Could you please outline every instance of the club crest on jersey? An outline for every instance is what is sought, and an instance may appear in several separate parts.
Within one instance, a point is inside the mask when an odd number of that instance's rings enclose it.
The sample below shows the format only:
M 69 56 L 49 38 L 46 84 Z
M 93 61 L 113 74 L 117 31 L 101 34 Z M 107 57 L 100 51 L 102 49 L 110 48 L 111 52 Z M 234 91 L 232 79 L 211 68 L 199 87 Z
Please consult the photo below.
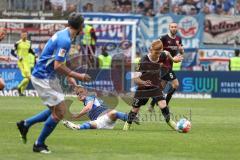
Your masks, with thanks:
M 65 57 L 66 51 L 66 50 L 61 48 L 59 51 L 58 56 L 61 57 Z

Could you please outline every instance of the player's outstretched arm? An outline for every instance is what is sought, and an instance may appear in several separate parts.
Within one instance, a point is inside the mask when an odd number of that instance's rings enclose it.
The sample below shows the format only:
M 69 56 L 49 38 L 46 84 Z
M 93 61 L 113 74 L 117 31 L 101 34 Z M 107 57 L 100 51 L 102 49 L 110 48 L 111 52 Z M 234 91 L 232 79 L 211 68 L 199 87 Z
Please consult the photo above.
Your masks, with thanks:
M 91 102 L 88 102 L 86 106 L 81 110 L 79 114 L 74 114 L 72 117 L 73 120 L 78 120 L 83 116 L 89 112 L 92 108 L 94 102 L 93 101 L 89 101 Z
M 179 54 L 173 57 L 172 56 L 170 53 L 171 52 L 165 51 L 164 51 L 167 57 L 169 57 L 174 63 L 178 63 L 182 61 L 183 60 L 183 56 Z
M 141 63 L 139 63 L 137 69 L 136 67 L 136 71 L 133 73 L 133 77 L 134 83 L 135 83 L 139 86 L 152 86 L 152 84 L 150 80 L 147 80 L 145 81 L 140 78 L 142 74 L 141 69 Z
M 67 76 L 75 78 L 82 81 L 87 81 L 87 82 L 91 80 L 91 78 L 88 74 L 84 74 L 83 72 L 83 74 L 75 72 L 76 71 L 73 71 L 67 67 L 64 63 L 65 62 L 56 61 L 55 59 L 54 64 L 54 71 L 55 69 L 58 73 L 63 74 Z
M 178 50 L 181 55 L 185 54 L 184 53 L 184 49 L 182 44 L 179 44 L 178 46 Z
M 146 80 L 146 81 L 140 79 L 140 77 L 136 77 L 138 78 L 134 78 L 134 82 L 139 86 L 152 86 L 152 82 L 150 80 Z
M 71 86 L 76 87 L 77 85 L 77 84 L 76 80 L 72 77 L 67 76 L 69 77 L 67 77 L 68 82 L 70 85 Z

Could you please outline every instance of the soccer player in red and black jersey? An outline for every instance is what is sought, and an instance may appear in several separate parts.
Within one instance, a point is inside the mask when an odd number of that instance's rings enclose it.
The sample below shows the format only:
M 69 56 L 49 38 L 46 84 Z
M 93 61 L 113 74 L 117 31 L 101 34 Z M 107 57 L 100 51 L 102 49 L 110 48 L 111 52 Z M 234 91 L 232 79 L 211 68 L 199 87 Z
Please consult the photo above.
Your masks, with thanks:
M 181 37 L 177 35 L 178 28 L 177 23 L 173 22 L 169 24 L 169 33 L 161 37 L 160 40 L 162 41 L 164 50 L 169 51 L 172 57 L 178 56 L 182 56 L 184 53 L 184 49 L 182 43 Z M 172 87 L 171 88 L 168 93 L 166 97 L 166 102 L 168 106 L 170 99 L 171 101 L 172 96 L 179 86 L 179 82 L 173 70 L 172 69 L 173 65 L 173 61 L 171 59 L 167 58 L 166 59 L 162 59 L 162 62 L 163 66 L 161 72 L 161 76 L 162 80 L 165 80 L 162 82 L 162 86 L 165 87 L 167 83 L 167 82 L 171 82 Z M 153 99 L 148 109 L 151 113 L 154 109 L 154 106 L 156 103 L 157 102 Z
M 167 51 L 163 51 L 163 46 L 161 40 L 155 40 L 151 45 L 149 53 L 143 57 L 142 58 L 135 73 L 134 72 L 134 76 L 133 80 L 137 85 L 138 86 L 134 96 L 132 107 L 128 115 L 128 120 L 125 124 L 123 130 L 128 130 L 130 127 L 135 118 L 139 111 L 141 106 L 146 104 L 149 98 L 154 98 L 156 101 L 168 125 L 175 130 L 177 130 L 176 125 L 176 123 L 170 118 L 170 114 L 169 109 L 166 103 L 165 97 L 163 94 L 163 89 L 161 85 L 161 77 L 159 73 L 160 73 L 161 69 L 162 66 L 160 62 L 161 58 L 159 57 L 164 57 L 161 59 L 165 59 L 168 58 L 172 60 L 170 61 L 178 62 L 182 60 L 182 57 L 178 56 L 172 57 L 170 53 Z

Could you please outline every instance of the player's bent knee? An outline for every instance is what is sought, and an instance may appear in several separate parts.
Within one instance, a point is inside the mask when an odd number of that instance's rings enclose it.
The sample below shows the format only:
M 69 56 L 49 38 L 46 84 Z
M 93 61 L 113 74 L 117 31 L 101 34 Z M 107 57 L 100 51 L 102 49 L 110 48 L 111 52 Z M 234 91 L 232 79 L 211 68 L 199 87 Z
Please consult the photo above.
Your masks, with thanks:
M 178 89 L 179 85 L 179 83 L 177 79 L 176 78 L 172 84 L 172 86 L 174 89 Z
M 175 89 L 178 89 L 179 85 L 180 84 L 175 84 L 177 85 L 173 85 L 174 90 Z
M 54 107 L 53 111 L 54 119 L 56 119 L 60 121 L 61 120 L 64 118 L 66 112 L 66 108 L 64 104 L 62 102 L 61 104 Z
M 61 111 L 55 111 L 53 114 L 53 119 L 57 121 L 59 121 L 63 119 L 65 115 L 65 113 Z
M 117 111 L 116 110 L 112 110 L 108 112 L 108 115 L 111 120 L 116 120 L 117 118 L 116 119 L 117 116 L 116 115 Z
M 167 106 L 166 101 L 164 100 L 160 100 L 162 101 L 158 101 L 158 105 L 161 109 Z

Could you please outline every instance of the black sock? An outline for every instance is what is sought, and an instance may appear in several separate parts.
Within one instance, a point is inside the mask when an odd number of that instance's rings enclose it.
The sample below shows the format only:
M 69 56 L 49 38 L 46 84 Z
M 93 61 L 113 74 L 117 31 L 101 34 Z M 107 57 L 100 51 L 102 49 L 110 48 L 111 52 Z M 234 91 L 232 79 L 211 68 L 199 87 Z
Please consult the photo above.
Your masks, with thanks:
M 137 113 L 130 111 L 128 115 L 128 118 L 127 123 L 132 124 L 132 122 L 136 117 Z
M 167 123 L 168 122 L 170 121 L 170 115 L 169 108 L 167 106 L 162 109 L 161 110 L 162 113 Z
M 150 104 L 153 108 L 154 107 L 156 103 L 156 99 L 153 98 Z
M 168 93 L 166 97 L 166 102 L 168 106 L 170 99 L 171 101 L 172 96 L 176 90 L 177 89 L 172 89 L 172 91 Z

